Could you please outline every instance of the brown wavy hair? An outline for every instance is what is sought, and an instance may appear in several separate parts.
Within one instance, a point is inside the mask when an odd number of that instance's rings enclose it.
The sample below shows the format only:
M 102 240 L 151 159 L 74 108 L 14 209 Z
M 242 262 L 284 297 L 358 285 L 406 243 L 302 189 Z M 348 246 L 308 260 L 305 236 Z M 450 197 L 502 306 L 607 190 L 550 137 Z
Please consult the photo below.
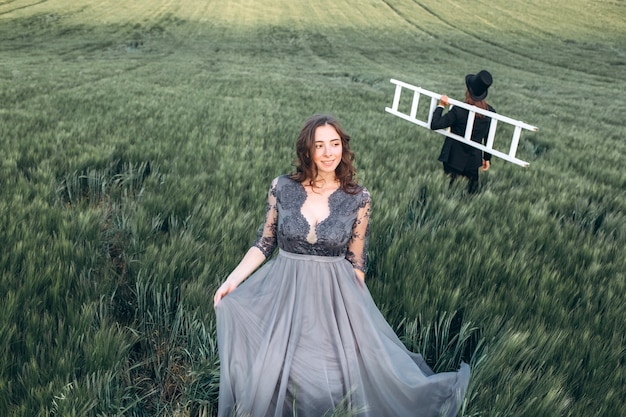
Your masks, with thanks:
M 487 102 L 483 99 L 484 100 L 474 100 L 471 96 L 469 90 L 466 89 L 465 100 L 465 102 L 471 105 L 473 105 L 480 108 L 484 110 L 489 110 L 489 106 Z M 484 118 L 485 116 L 481 114 L 476 113 L 475 117 L 478 118 Z
M 294 164 L 296 170 L 290 174 L 290 178 L 301 183 L 307 183 L 312 186 L 318 173 L 317 168 L 313 160 L 312 156 L 314 152 L 315 140 L 315 132 L 318 127 L 326 125 L 332 126 L 337 132 L 341 140 L 342 146 L 342 157 L 340 162 L 335 171 L 336 176 L 340 183 L 342 190 L 350 194 L 355 194 L 359 192 L 360 188 L 357 182 L 356 170 L 353 164 L 355 157 L 349 146 L 350 137 L 341 127 L 339 121 L 330 115 L 323 114 L 311 116 L 303 125 L 296 142 L 296 150 L 297 158 Z

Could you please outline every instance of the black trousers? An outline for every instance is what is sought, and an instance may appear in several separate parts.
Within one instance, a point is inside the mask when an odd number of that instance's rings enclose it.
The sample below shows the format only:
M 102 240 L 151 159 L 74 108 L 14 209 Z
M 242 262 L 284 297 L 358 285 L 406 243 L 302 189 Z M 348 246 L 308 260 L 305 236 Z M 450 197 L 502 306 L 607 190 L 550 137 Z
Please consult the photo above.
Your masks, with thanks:
M 444 171 L 450 178 L 450 185 L 452 185 L 456 179 L 460 176 L 465 177 L 469 180 L 468 187 L 468 192 L 473 193 L 477 192 L 478 188 L 478 168 L 472 169 L 466 169 L 462 171 L 456 169 L 444 162 L 443 165 Z

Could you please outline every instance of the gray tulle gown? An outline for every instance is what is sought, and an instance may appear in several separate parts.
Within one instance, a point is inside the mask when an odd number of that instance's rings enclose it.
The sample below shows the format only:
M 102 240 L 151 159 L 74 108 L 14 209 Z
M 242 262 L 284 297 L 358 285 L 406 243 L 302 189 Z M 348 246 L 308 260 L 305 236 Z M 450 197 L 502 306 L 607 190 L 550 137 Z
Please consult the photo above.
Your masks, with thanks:
M 300 211 L 307 195 L 301 184 L 283 176 L 273 180 L 269 193 L 266 219 L 262 233 L 254 244 L 269 258 L 278 245 L 280 252 L 216 305 L 217 331 L 221 366 L 218 416 L 280 417 L 285 416 L 312 417 L 330 416 L 334 410 L 345 410 L 352 415 L 372 417 L 416 417 L 455 416 L 463 399 L 469 379 L 469 366 L 463 363 L 458 372 L 433 373 L 420 355 L 407 350 L 377 308 L 366 286 L 357 276 L 354 269 L 365 270 L 370 200 L 369 192 L 363 187 L 354 195 L 337 189 L 329 198 L 330 215 L 312 228 Z

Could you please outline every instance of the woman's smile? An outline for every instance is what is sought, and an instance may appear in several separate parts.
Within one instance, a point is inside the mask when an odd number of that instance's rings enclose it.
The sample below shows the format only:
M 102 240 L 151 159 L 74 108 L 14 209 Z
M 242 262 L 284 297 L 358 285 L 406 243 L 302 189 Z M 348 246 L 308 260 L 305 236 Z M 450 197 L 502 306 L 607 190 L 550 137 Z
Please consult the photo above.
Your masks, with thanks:
M 343 149 L 341 139 L 335 128 L 330 125 L 324 125 L 318 127 L 315 131 L 315 139 L 313 153 L 313 160 L 319 173 L 334 173 L 341 160 Z

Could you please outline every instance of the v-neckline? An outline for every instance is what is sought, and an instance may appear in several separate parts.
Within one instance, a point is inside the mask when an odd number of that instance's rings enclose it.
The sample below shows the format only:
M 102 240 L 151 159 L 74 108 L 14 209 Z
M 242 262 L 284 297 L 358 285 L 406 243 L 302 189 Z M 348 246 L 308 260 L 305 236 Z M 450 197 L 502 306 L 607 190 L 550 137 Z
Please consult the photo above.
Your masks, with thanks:
M 307 242 L 313 244 L 317 243 L 318 239 L 317 232 L 317 228 L 323 223 L 331 217 L 332 213 L 332 208 L 330 202 L 331 198 L 341 189 L 341 186 L 338 187 L 329 194 L 327 199 L 328 211 L 328 215 L 314 224 L 311 223 L 307 217 L 303 214 L 302 210 L 309 196 L 309 194 L 303 184 L 299 183 L 301 188 L 304 193 L 304 198 L 302 203 L 299 208 L 299 213 L 306 223 L 308 227 L 306 238 Z M 311 236 L 315 238 L 315 240 L 310 239 Z

